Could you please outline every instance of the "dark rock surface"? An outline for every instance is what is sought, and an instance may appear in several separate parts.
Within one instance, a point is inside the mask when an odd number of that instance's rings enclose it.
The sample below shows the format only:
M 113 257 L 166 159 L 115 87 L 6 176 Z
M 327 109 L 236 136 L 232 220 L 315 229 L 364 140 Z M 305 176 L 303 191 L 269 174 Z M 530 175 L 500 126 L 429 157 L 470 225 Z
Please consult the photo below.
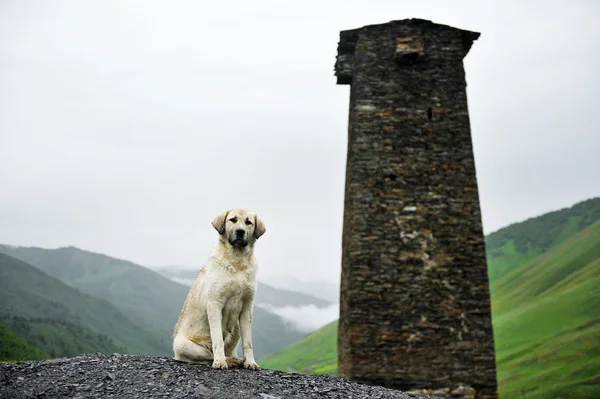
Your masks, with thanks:
M 313 376 L 269 370 L 252 371 L 243 369 L 225 370 L 214 370 L 206 365 L 192 365 L 165 358 L 124 355 L 106 355 L 97 354 L 35 362 L 0 363 L 0 398 L 54 398 L 61 397 L 84 398 L 156 398 L 160 397 L 179 398 L 244 398 L 272 399 L 283 398 L 433 398 L 429 396 L 348 382 L 340 378 L 325 375 Z

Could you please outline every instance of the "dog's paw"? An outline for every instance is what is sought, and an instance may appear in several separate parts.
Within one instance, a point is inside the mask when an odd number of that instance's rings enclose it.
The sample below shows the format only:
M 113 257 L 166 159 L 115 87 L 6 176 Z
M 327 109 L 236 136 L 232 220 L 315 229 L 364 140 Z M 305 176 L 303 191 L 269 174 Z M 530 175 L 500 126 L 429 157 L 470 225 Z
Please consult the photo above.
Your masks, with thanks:
M 229 368 L 225 359 L 214 359 L 212 366 L 212 368 L 217 369 L 222 369 L 224 370 Z
M 251 362 L 248 361 L 244 359 L 244 361 L 243 365 L 245 369 L 255 370 L 259 369 L 259 367 L 257 363 L 253 361 Z
M 244 360 L 245 359 L 242 359 L 234 357 L 227 357 L 226 360 L 229 369 L 230 368 L 239 368 L 243 366 Z

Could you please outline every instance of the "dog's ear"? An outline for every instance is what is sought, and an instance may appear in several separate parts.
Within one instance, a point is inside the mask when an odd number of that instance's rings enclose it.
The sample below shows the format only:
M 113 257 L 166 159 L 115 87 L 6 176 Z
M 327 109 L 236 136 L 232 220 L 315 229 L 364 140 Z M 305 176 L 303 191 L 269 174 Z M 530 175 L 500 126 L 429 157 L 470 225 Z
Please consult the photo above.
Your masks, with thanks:
M 254 237 L 257 239 L 261 236 L 266 232 L 266 228 L 265 225 L 261 219 L 257 216 L 255 216 L 255 224 Z
M 217 230 L 219 234 L 223 234 L 225 231 L 225 224 L 227 216 L 229 212 L 229 210 L 222 212 L 216 216 L 212 222 L 212 226 Z

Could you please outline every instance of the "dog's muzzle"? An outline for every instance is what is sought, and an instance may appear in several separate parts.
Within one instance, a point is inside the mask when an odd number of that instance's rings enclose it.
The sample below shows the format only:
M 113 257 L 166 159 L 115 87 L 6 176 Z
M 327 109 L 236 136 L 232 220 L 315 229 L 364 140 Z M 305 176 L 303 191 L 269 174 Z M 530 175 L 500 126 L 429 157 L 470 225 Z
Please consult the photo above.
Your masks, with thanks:
M 247 238 L 246 237 L 246 231 L 242 229 L 237 229 L 229 240 L 229 243 L 233 246 L 243 247 L 247 246 L 248 242 Z

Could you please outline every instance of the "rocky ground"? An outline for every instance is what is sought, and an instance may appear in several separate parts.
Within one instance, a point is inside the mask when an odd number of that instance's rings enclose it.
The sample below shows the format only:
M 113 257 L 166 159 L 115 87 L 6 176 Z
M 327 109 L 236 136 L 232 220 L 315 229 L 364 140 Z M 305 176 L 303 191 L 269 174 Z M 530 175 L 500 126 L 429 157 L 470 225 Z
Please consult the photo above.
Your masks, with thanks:
M 240 398 L 274 399 L 293 398 L 396 398 L 401 399 L 434 398 L 430 396 L 347 382 L 338 377 L 294 374 L 271 370 L 250 371 L 242 369 L 214 370 L 208 366 L 185 364 L 172 359 L 114 354 L 110 355 L 95 354 L 75 357 L 34 362 L 10 363 L 0 363 L 0 398 L 54 398 L 61 397 L 84 398 L 223 398 L 231 399 Z

